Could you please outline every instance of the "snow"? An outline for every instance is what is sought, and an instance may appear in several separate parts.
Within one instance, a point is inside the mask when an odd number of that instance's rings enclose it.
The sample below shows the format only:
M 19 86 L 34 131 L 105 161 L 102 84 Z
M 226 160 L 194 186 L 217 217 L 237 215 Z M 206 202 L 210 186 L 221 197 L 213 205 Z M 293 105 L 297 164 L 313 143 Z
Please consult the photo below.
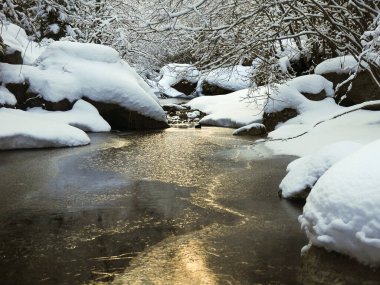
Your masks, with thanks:
M 297 197 L 305 191 L 303 190 L 311 189 L 320 177 L 331 167 L 336 163 L 347 156 L 360 148 L 362 144 L 347 141 L 343 141 L 328 145 L 316 152 L 293 161 L 288 165 L 287 170 L 288 173 L 282 181 L 279 187 L 282 192 L 282 196 L 285 198 Z
M 309 239 L 310 245 L 318 246 L 354 257 L 362 263 L 370 265 L 380 265 L 380 178 L 380 170 L 379 166 L 380 156 L 380 140 L 376 140 L 360 149 L 334 165 L 319 179 L 310 194 L 304 207 L 303 213 L 299 218 L 302 228 L 306 233 Z
M 119 59 L 118 53 L 114 49 L 100 45 L 68 42 L 54 42 L 46 48 L 37 61 L 37 66 L 0 64 L 0 82 L 22 83 L 26 81 L 30 84 L 29 91 L 40 95 L 47 101 L 56 102 L 66 99 L 72 102 L 82 98 L 87 97 L 95 101 L 116 104 L 147 117 L 166 122 L 166 116 L 152 90 L 134 70 L 125 62 Z
M 316 75 L 317 74 L 321 75 L 329 73 L 345 74 L 349 74 L 354 72 L 357 71 L 358 67 L 358 63 L 356 59 L 351 55 L 345 55 L 347 56 L 342 56 L 334 58 L 329 59 L 324 61 L 318 65 L 316 67 L 314 71 Z M 359 68 L 360 71 L 363 68 Z
M 197 89 L 197 94 L 203 94 L 202 85 L 207 82 L 208 84 L 215 85 L 221 88 L 233 91 L 243 90 L 254 86 L 254 84 L 251 80 L 256 69 L 252 66 L 242 66 L 238 65 L 233 67 L 225 68 L 221 68 L 213 70 L 209 72 L 202 76 L 198 82 Z
M 237 128 L 256 122 L 262 122 L 262 117 L 263 101 L 254 102 L 250 103 L 247 99 L 250 93 L 250 89 L 244 89 L 246 90 L 237 91 L 231 94 L 215 96 L 203 96 L 194 99 L 184 105 L 194 109 L 200 110 L 208 115 L 200 120 L 200 124 L 226 127 L 232 127 Z M 265 92 L 265 88 L 260 88 L 257 94 Z
M 178 111 L 187 109 L 181 105 L 173 103 L 166 103 L 162 106 L 165 107 L 173 108 Z
M 17 101 L 14 95 L 5 87 L 0 85 L 0 105 L 6 105 L 13 106 L 17 104 Z
M 333 84 L 329 81 L 323 77 L 319 75 L 305 75 L 293 79 L 283 84 L 272 87 L 271 95 L 265 108 L 265 112 L 270 113 L 279 112 L 287 108 L 295 109 L 300 113 L 304 112 L 310 109 L 314 109 L 317 103 L 306 98 L 302 93 L 314 94 L 318 94 L 323 91 L 324 91 L 327 97 L 333 97 L 334 93 Z
M 237 129 L 231 134 L 235 135 L 239 135 L 242 134 L 247 133 L 252 130 L 264 130 L 266 129 L 264 125 L 259 123 L 253 123 L 248 125 L 247 125 Z
M 109 132 L 111 129 L 110 125 L 102 118 L 96 108 L 89 103 L 83 100 L 78 100 L 73 106 L 72 110 L 61 112 L 63 111 L 55 111 L 55 112 L 43 110 L 42 108 L 33 108 L 28 110 L 28 113 L 31 113 L 42 119 L 46 121 L 55 121 L 64 123 L 80 129 L 87 132 Z
M 187 113 L 187 117 L 190 119 L 194 119 L 200 116 L 201 115 L 199 111 L 195 111 Z
M 19 110 L 4 108 L 0 108 L 0 150 L 27 148 L 38 148 L 55 147 L 76 146 L 85 145 L 90 143 L 89 137 L 81 130 L 63 123 L 61 123 L 51 120 L 42 119 L 31 113 Z
M 171 87 L 184 80 L 188 81 L 192 83 L 196 83 L 199 79 L 200 73 L 195 67 L 189 64 L 182 64 L 172 63 L 163 67 L 160 72 L 161 78 L 158 83 L 158 87 L 161 92 L 170 97 L 182 97 L 186 96 L 185 94 L 176 90 Z
M 284 56 L 286 57 L 281 57 L 278 61 L 279 67 L 280 65 L 280 69 L 283 73 L 287 73 L 289 69 L 290 67 L 291 69 L 291 64 L 289 59 L 288 56 Z
M 43 51 L 44 47 L 33 41 L 29 40 L 24 29 L 21 28 L 16 25 L 6 22 L 1 22 L 0 36 L 2 37 L 4 44 L 8 46 L 6 52 L 11 53 L 15 51 L 19 51 L 21 52 L 24 64 L 33 64 L 34 62 Z
M 302 156 L 313 153 L 325 146 L 332 143 L 347 140 L 365 144 L 380 138 L 380 122 L 378 112 L 359 109 L 362 107 L 373 103 L 368 102 L 346 108 L 336 105 L 332 99 L 328 98 L 319 102 L 313 102 L 315 107 L 284 123 L 275 130 L 267 135 L 270 141 L 265 142 L 265 146 L 272 150 L 273 154 L 280 155 L 291 155 Z

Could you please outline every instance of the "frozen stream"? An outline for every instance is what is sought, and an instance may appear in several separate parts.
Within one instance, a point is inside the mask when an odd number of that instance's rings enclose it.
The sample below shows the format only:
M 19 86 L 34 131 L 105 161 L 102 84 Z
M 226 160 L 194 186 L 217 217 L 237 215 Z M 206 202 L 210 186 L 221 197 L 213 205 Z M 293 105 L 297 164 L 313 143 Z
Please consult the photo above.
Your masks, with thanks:
M 302 207 L 279 199 L 277 195 L 278 185 L 285 173 L 285 167 L 292 157 L 273 157 L 265 160 L 259 151 L 253 149 L 251 140 L 231 136 L 231 130 L 222 128 L 182 129 L 173 128 L 161 132 L 96 134 L 92 136 L 92 145 L 82 148 L 0 152 L 0 284 L 101 284 L 111 282 L 118 284 L 299 284 L 300 278 L 313 280 L 321 267 L 317 262 L 326 263 L 318 252 L 301 264 L 300 249 L 307 242 L 296 221 Z

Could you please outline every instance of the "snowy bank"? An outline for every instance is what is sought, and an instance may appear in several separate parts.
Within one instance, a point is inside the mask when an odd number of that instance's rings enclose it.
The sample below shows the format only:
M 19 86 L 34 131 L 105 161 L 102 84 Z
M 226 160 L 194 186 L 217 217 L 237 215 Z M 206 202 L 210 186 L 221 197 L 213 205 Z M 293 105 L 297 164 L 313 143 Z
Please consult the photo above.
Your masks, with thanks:
M 380 170 L 379 166 L 380 156 L 380 139 L 365 146 L 334 165 L 319 179 L 308 197 L 303 213 L 299 218 L 301 225 L 308 237 L 311 245 L 319 246 L 345 254 L 355 258 L 362 263 L 372 265 L 380 265 L 380 210 L 378 206 L 380 202 Z
M 287 170 L 288 173 L 282 181 L 279 187 L 280 188 L 282 197 L 287 198 L 306 198 L 310 190 L 321 176 L 331 167 L 336 163 L 361 147 L 361 144 L 345 141 L 344 142 L 340 142 L 329 145 L 314 153 L 295 160 L 288 165 Z
M 325 146 L 336 142 L 348 140 L 363 144 L 366 144 L 380 138 L 379 112 L 360 109 L 362 107 L 373 103 L 369 102 L 349 107 L 343 107 L 336 105 L 332 99 L 326 99 L 315 103 L 319 103 L 315 109 L 311 109 L 304 113 L 284 123 L 274 131 L 269 133 L 268 138 L 264 145 L 271 150 L 277 155 L 291 155 L 302 156 L 314 153 Z
M 37 115 L 19 110 L 3 108 L 0 108 L 0 150 L 27 148 L 64 147 L 86 145 L 90 143 L 89 137 L 81 130 L 63 123 L 52 120 L 41 119 Z

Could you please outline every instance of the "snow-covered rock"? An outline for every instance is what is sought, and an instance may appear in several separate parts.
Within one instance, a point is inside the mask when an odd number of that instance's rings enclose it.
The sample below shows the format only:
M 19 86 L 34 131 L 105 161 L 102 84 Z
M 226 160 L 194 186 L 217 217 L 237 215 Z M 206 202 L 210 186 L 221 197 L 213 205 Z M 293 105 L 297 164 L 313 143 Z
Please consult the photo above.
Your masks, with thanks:
M 311 245 L 319 246 L 345 254 L 355 258 L 362 263 L 376 266 L 380 265 L 380 169 L 379 165 L 380 157 L 380 139 L 363 147 L 346 158 L 337 163 L 326 172 L 317 182 L 308 198 L 302 214 L 299 220 L 309 239 Z
M 362 69 L 358 64 L 357 60 L 351 55 L 345 55 L 347 56 L 342 56 L 329 59 L 326 60 L 316 66 L 315 71 L 314 69 L 315 74 L 321 75 L 330 73 L 343 74 L 350 74 L 358 70 L 362 70 Z
M 0 150 L 27 148 L 36 148 L 57 147 L 76 146 L 85 145 L 90 143 L 90 139 L 82 130 L 57 121 L 42 119 L 38 116 L 34 114 L 19 110 L 4 108 L 0 108 Z
M 162 68 L 160 72 L 161 78 L 158 83 L 158 87 L 160 91 L 164 94 L 169 97 L 186 97 L 191 94 L 195 90 L 196 84 L 199 81 L 200 73 L 197 68 L 192 65 L 188 64 L 181 64 L 173 63 L 167 65 Z M 182 83 L 184 84 L 183 89 L 179 86 L 175 88 L 172 87 Z
M 343 56 L 329 59 L 319 64 L 315 69 L 315 73 L 322 75 L 327 79 L 333 83 L 336 90 L 336 97 L 342 105 L 349 106 L 372 100 L 380 100 L 380 89 L 376 82 L 373 79 L 368 69 L 368 64 L 363 61 L 361 61 L 360 65 L 354 57 L 350 55 Z
M 193 109 L 197 109 L 207 114 L 200 122 L 203 125 L 211 125 L 215 126 L 239 128 L 255 122 L 262 122 L 262 112 L 264 100 L 259 100 L 256 102 L 250 102 L 248 98 L 250 90 L 246 89 L 225 95 L 209 96 L 204 96 L 193 99 L 185 105 Z M 261 92 L 265 91 L 262 87 Z
M 239 128 L 233 132 L 233 135 L 251 135 L 255 136 L 259 135 L 263 135 L 267 133 L 265 125 L 258 123 L 253 123 Z
M 166 116 L 152 90 L 134 70 L 125 62 L 120 59 L 118 53 L 113 49 L 102 45 L 67 42 L 52 42 L 42 53 L 36 62 L 37 66 L 26 65 L 24 66 L 4 64 L 0 64 L 0 80 L 4 83 L 29 84 L 28 92 L 37 95 L 47 102 L 57 103 L 66 100 L 72 102 L 84 98 L 95 104 L 102 116 L 111 124 L 123 129 L 136 129 L 135 124 L 140 128 L 162 128 L 167 126 Z
M 268 104 L 266 104 L 265 111 L 267 113 L 279 112 L 287 108 L 294 109 L 301 113 L 305 111 L 310 108 L 313 108 L 313 103 L 302 94 L 308 94 L 308 96 L 317 95 L 323 91 L 326 97 L 333 97 L 334 95 L 333 84 L 320 75 L 305 75 L 303 76 L 297 77 L 283 84 L 274 87 L 268 100 Z
M 0 106 L 15 106 L 17 103 L 16 97 L 5 87 L 0 85 Z
M 64 123 L 80 129 L 87 132 L 107 132 L 111 130 L 110 126 L 99 114 L 98 110 L 93 106 L 89 103 L 83 100 L 78 100 L 73 106 L 72 110 L 66 111 L 47 111 L 40 108 L 33 108 L 26 111 L 29 113 L 33 113 L 36 117 L 43 119 L 47 121 L 55 121 Z
M 26 34 L 25 30 L 15 25 L 8 22 L 1 22 L 0 36 L 3 40 L 3 42 L 7 47 L 5 51 L 6 54 L 12 54 L 17 50 L 20 54 L 24 64 L 33 64 L 40 54 L 43 52 L 44 48 L 41 44 L 31 41 Z
M 222 95 L 227 94 L 232 92 L 249 88 L 254 86 L 252 79 L 254 73 L 256 69 L 252 66 L 242 66 L 238 65 L 233 67 L 225 68 L 221 68 L 213 70 L 203 75 L 200 79 L 197 86 L 197 93 L 207 95 Z
M 287 170 L 288 173 L 282 181 L 279 187 L 280 188 L 282 197 L 287 198 L 306 198 L 309 192 L 320 177 L 331 167 L 336 163 L 347 156 L 360 148 L 362 144 L 346 141 L 331 144 L 314 153 L 295 160 L 288 165 Z

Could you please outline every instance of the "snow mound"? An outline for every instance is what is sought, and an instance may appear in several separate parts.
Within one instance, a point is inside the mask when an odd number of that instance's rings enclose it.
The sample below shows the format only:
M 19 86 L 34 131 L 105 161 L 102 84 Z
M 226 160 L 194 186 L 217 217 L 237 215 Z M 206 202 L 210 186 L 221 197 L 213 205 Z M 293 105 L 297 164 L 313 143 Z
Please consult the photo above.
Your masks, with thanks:
M 372 265 L 380 265 L 380 169 L 379 165 L 380 157 L 380 139 L 365 146 L 339 162 L 329 169 L 317 182 L 308 198 L 302 214 L 299 218 L 302 228 L 307 234 L 311 245 L 319 246 L 345 254 L 355 258 L 362 263 Z
M 161 69 L 160 73 L 162 77 L 161 78 L 158 83 L 158 87 L 161 91 L 161 92 L 170 97 L 180 97 L 187 96 L 183 93 L 178 91 L 171 87 L 184 80 L 188 81 L 192 83 L 196 83 L 199 79 L 200 73 L 197 68 L 189 64 L 181 64 L 173 63 L 165 66 Z
M 324 61 L 318 65 L 316 67 L 314 71 L 316 75 L 317 74 L 321 75 L 329 73 L 345 74 L 349 74 L 354 72 L 357 71 L 358 67 L 358 63 L 356 59 L 351 55 L 345 55 L 347 56 L 342 56 L 334 58 L 329 59 Z M 363 69 L 359 68 L 359 71 Z M 366 63 L 361 63 L 364 64 Z
M 97 45 L 89 43 L 83 43 L 79 44 L 75 42 L 64 41 L 64 42 L 57 41 L 50 44 L 48 48 L 42 53 L 38 59 L 38 62 L 44 63 L 45 65 L 57 63 L 59 64 L 61 62 L 56 60 L 56 58 L 65 58 L 66 61 L 69 58 L 79 58 L 83 60 L 103 62 L 106 63 L 118 63 L 120 60 L 119 54 L 117 51 L 110 47 L 102 45 Z
M 242 66 L 239 65 L 228 68 L 221 68 L 213 70 L 201 77 L 198 82 L 197 89 L 197 94 L 203 94 L 202 85 L 206 83 L 217 86 L 224 89 L 235 91 L 246 89 L 254 86 L 252 79 L 254 73 L 256 69 L 252 66 Z
M 268 103 L 265 108 L 265 112 L 270 113 L 279 112 L 287 108 L 295 109 L 300 113 L 304 112 L 309 109 L 314 108 L 315 102 L 310 100 L 305 97 L 302 93 L 313 94 L 318 94 L 325 91 L 326 97 L 333 97 L 334 95 L 333 83 L 329 81 L 323 77 L 319 75 L 305 75 L 293 79 L 281 85 L 274 86 L 272 89 L 271 95 L 268 99 Z
M 13 106 L 17 104 L 17 101 L 15 97 L 6 87 L 2 86 L 0 86 L 0 105 L 6 105 Z
M 0 108 L 0 150 L 27 148 L 37 148 L 56 147 L 75 146 L 86 145 L 90 143 L 89 137 L 81 130 L 63 123 L 42 119 L 33 114 L 19 110 L 4 108 Z
M 96 108 L 89 103 L 83 100 L 78 100 L 73 106 L 72 110 L 62 112 L 58 111 L 53 112 L 44 110 L 41 108 L 33 108 L 28 110 L 28 113 L 32 113 L 42 119 L 46 121 L 55 121 L 67 124 L 80 129 L 87 132 L 109 132 L 111 129 L 110 125 L 102 118 Z
M 0 81 L 8 83 L 22 83 L 26 82 L 30 83 L 29 91 L 38 94 L 48 101 L 57 102 L 66 99 L 72 102 L 85 97 L 98 102 L 116 104 L 144 116 L 160 121 L 167 122 L 165 114 L 152 90 L 134 70 L 125 62 L 119 59 L 116 51 L 103 45 L 66 42 L 55 42 L 46 48 L 37 61 L 38 66 L 24 66 L 0 64 Z
M 200 120 L 200 124 L 217 126 L 238 128 L 256 122 L 262 122 L 262 117 L 263 101 L 259 101 L 256 103 L 251 103 L 247 100 L 250 91 L 247 89 L 225 95 L 213 96 L 205 96 L 196 98 L 184 105 L 194 109 L 200 110 L 208 115 Z M 260 91 L 265 92 L 263 87 Z
M 315 153 L 300 158 L 290 163 L 287 168 L 288 173 L 282 181 L 279 187 L 281 190 L 282 197 L 287 198 L 300 197 L 304 197 L 303 192 L 308 189 L 311 189 L 320 177 L 332 166 L 339 161 L 360 148 L 361 144 L 347 141 L 339 142 L 324 147 Z
M 15 51 L 20 51 L 25 65 L 26 64 L 33 64 L 34 62 L 43 51 L 45 47 L 43 47 L 37 43 L 30 40 L 29 39 L 24 29 L 21 28 L 16 25 L 6 22 L 1 22 L 0 36 L 3 40 L 4 44 L 9 47 L 5 52 L 12 53 Z

